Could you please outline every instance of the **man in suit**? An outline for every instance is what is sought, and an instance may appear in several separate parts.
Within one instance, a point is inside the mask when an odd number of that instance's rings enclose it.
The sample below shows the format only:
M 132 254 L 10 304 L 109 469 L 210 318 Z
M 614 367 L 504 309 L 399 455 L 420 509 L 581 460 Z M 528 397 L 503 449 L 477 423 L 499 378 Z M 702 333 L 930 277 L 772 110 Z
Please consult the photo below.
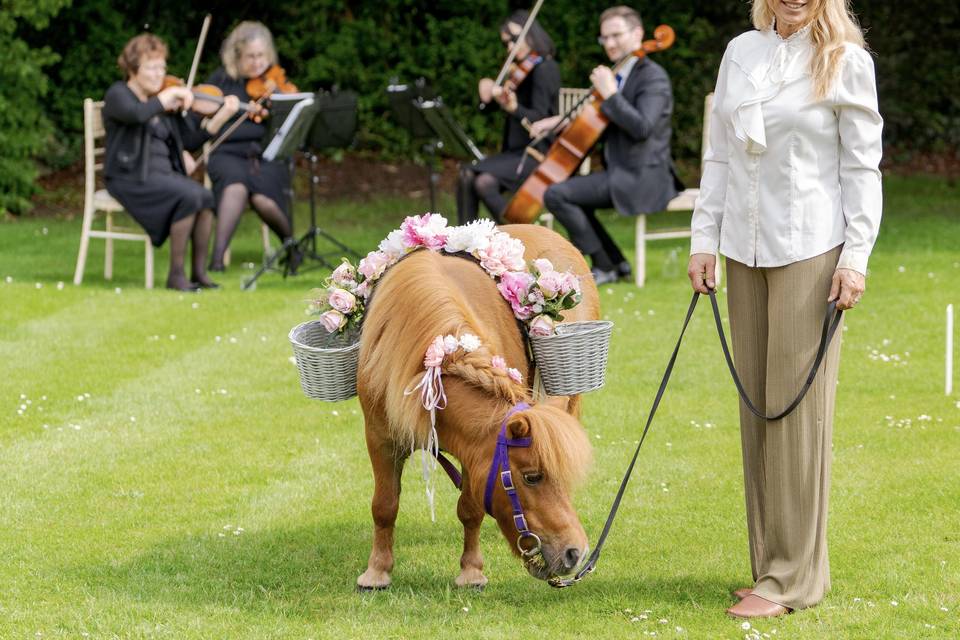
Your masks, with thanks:
M 641 47 L 644 33 L 640 15 L 631 7 L 617 6 L 604 11 L 600 18 L 600 43 L 613 63 L 626 59 L 616 73 L 602 65 L 595 68 L 590 75 L 593 86 L 604 99 L 599 110 L 611 121 L 605 133 L 604 162 L 606 170 L 585 176 L 575 176 L 549 187 L 544 196 L 544 204 L 566 228 L 573 243 L 592 260 L 592 272 L 598 285 L 631 276 L 631 267 L 614 241 L 595 215 L 595 209 L 613 207 L 624 216 L 663 211 L 668 203 L 683 188 L 676 176 L 670 152 L 672 101 L 671 81 L 661 66 L 645 57 L 640 59 L 629 55 Z M 539 121 L 537 127 L 546 127 L 551 122 Z

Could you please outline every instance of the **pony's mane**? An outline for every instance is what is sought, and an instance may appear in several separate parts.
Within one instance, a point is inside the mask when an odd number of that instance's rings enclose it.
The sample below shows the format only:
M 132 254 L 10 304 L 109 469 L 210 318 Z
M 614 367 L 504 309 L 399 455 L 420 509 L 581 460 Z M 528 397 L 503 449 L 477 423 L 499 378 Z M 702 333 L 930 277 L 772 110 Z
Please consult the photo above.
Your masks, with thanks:
M 568 486 L 579 484 L 584 479 L 592 461 L 592 451 L 590 442 L 584 429 L 577 419 L 559 408 L 538 404 L 519 415 L 525 416 L 530 425 L 531 433 L 531 453 L 538 463 L 538 467 L 548 477 Z
M 419 392 L 405 395 L 405 390 L 414 388 L 424 374 L 424 358 L 427 347 L 438 334 L 460 336 L 469 332 L 479 338 L 482 347 L 470 353 L 459 350 L 444 360 L 443 377 L 454 376 L 508 406 L 528 396 L 526 387 L 511 380 L 505 372 L 493 369 L 491 359 L 493 355 L 504 353 L 503 336 L 487 329 L 468 300 L 463 277 L 454 279 L 444 267 L 459 259 L 422 250 L 408 256 L 390 269 L 378 283 L 364 321 L 359 374 L 365 381 L 372 400 L 383 405 L 394 441 L 418 447 L 425 446 L 429 432 L 429 415 L 420 402 Z M 490 278 L 477 266 L 468 286 L 485 294 L 484 299 L 501 306 L 511 325 L 515 324 L 512 315 Z M 525 362 L 509 364 L 519 367 L 526 374 L 527 366 Z M 523 340 L 517 328 L 518 340 Z

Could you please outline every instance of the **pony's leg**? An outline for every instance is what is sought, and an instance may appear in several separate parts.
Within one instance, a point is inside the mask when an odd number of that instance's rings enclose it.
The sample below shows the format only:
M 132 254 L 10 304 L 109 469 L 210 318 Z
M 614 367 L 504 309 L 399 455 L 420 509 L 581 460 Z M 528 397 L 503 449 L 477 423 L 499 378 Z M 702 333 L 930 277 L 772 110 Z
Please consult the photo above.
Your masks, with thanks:
M 368 441 L 368 449 L 374 473 L 375 486 L 371 509 L 374 522 L 374 538 L 367 569 L 357 580 L 358 589 L 386 589 L 391 583 L 390 573 L 394 564 L 393 551 L 394 527 L 398 511 L 401 486 L 401 473 L 405 459 L 398 459 L 392 446 L 384 443 L 376 445 Z
M 454 583 L 459 587 L 469 587 L 482 588 L 487 584 L 487 578 L 482 574 L 483 560 L 480 548 L 480 530 L 484 515 L 484 510 L 465 489 L 459 498 L 457 514 L 464 527 L 464 547 L 460 562 L 461 570 Z M 464 487 L 468 487 L 468 481 L 465 474 L 462 482 Z

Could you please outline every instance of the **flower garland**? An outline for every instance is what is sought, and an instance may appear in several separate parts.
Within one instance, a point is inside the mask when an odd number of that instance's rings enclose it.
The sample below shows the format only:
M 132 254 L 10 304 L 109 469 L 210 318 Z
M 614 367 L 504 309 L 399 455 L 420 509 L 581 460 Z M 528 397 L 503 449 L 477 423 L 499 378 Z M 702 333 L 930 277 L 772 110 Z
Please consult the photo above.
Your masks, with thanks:
M 492 220 L 480 220 L 456 227 L 448 227 L 446 218 L 438 214 L 427 213 L 420 216 L 408 216 L 399 229 L 393 231 L 372 251 L 355 266 L 345 259 L 324 282 L 324 288 L 311 291 L 310 312 L 317 313 L 328 332 L 342 332 L 351 328 L 358 329 L 362 321 L 366 303 L 377 280 L 381 278 L 386 270 L 410 252 L 420 249 L 450 253 L 466 253 L 474 257 L 488 274 L 497 281 L 497 288 L 510 305 L 516 317 L 525 323 L 529 334 L 535 336 L 552 335 L 562 312 L 577 305 L 582 299 L 579 278 L 570 271 L 559 273 L 548 259 L 536 259 L 529 267 L 523 256 L 525 248 L 522 242 L 497 229 Z

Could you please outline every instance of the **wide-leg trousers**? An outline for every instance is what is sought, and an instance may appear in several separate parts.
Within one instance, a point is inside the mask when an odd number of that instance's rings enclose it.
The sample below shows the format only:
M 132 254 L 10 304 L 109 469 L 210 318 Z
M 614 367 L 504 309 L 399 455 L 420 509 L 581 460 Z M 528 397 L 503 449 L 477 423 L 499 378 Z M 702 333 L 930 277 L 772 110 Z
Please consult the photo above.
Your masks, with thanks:
M 740 416 L 748 539 L 755 594 L 795 610 L 817 604 L 831 587 L 826 533 L 831 466 L 832 432 L 842 327 L 837 332 L 811 388 L 794 412 L 777 422 L 757 418 L 740 401 Z M 754 405 L 767 415 L 776 415 L 791 402 L 805 381 L 818 347 L 832 279 L 842 247 L 837 247 L 821 255 L 777 268 L 750 267 L 728 258 L 728 305 L 734 360 L 745 388 Z

